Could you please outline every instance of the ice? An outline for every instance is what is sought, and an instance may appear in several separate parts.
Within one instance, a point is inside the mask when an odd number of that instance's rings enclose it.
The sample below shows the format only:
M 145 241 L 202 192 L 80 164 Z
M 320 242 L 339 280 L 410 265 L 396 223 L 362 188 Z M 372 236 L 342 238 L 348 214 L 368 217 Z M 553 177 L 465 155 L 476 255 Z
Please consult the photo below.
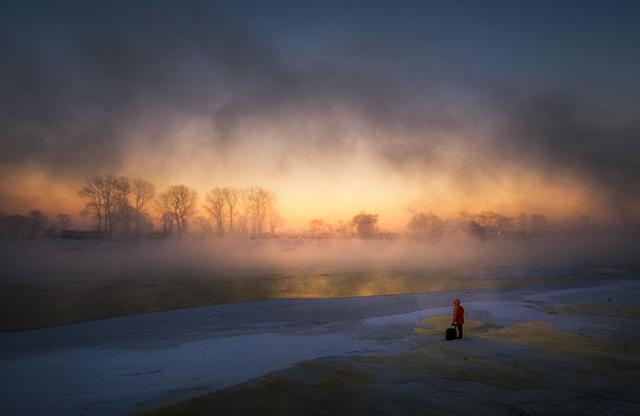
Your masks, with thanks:
M 173 347 L 149 350 L 139 349 L 109 349 L 89 348 L 65 350 L 19 358 L 2 364 L 2 385 L 6 387 L 1 395 L 3 414 L 81 414 L 84 409 L 90 409 L 91 414 L 123 414 L 134 409 L 138 402 L 164 396 L 171 399 L 184 398 L 196 392 L 217 389 L 275 370 L 287 367 L 299 361 L 321 356 L 344 355 L 360 351 L 375 352 L 383 349 L 372 342 L 354 339 L 344 333 L 314 336 L 278 335 L 269 333 L 234 337 L 226 337 L 187 343 Z
M 315 357 L 376 354 L 393 354 L 427 343 L 442 342 L 438 337 L 416 335 L 413 331 L 423 317 L 451 314 L 451 299 L 462 298 L 467 320 L 477 320 L 499 326 L 508 326 L 522 321 L 541 320 L 550 322 L 558 329 L 594 335 L 609 335 L 620 322 L 619 318 L 552 314 L 547 308 L 564 302 L 587 303 L 612 296 L 617 299 L 626 299 L 638 293 L 640 283 L 632 279 L 604 281 L 527 286 L 517 288 L 337 299 L 272 300 L 167 311 L 34 330 L 0 334 L 0 412 L 4 415 L 118 415 L 198 395 L 241 382 Z M 477 340 L 463 348 L 492 348 L 490 343 Z

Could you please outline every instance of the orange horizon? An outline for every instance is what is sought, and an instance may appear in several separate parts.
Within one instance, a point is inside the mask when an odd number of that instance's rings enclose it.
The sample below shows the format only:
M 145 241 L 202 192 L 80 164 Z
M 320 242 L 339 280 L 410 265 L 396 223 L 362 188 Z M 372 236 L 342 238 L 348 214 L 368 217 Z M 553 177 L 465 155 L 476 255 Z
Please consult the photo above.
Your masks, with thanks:
M 492 211 L 514 217 L 523 212 L 544 214 L 553 220 L 574 216 L 587 215 L 600 222 L 613 219 L 604 208 L 590 201 L 588 189 L 575 182 L 569 182 L 556 186 L 550 186 L 534 176 L 512 176 L 499 182 L 486 182 L 475 190 L 459 189 L 444 176 L 430 181 L 379 174 L 370 170 L 343 180 L 336 179 L 337 175 L 331 175 L 325 180 L 317 172 L 309 172 L 305 175 L 292 175 L 279 178 L 269 178 L 261 183 L 216 182 L 208 186 L 196 175 L 190 182 L 185 175 L 177 175 L 179 180 L 171 181 L 165 178 L 145 178 L 154 183 L 159 191 L 171 185 L 182 183 L 197 190 L 199 198 L 197 216 L 206 216 L 202 206 L 206 192 L 214 187 L 231 186 L 245 187 L 261 186 L 274 192 L 277 198 L 277 206 L 286 223 L 278 229 L 295 232 L 307 230 L 309 221 L 315 219 L 322 219 L 332 224 L 342 221 L 348 221 L 359 212 L 378 213 L 381 229 L 394 232 L 404 231 L 412 215 L 418 212 L 431 212 L 445 219 L 454 219 L 463 211 L 473 213 Z M 73 219 L 73 224 L 88 228 L 91 220 L 79 216 L 85 201 L 76 193 L 85 180 L 57 178 L 40 170 L 32 169 L 28 173 L 20 172 L 5 176 L 0 185 L 2 189 L 14 189 L 13 193 L 5 192 L 0 209 L 8 213 L 25 213 L 32 209 L 39 209 L 50 217 L 65 212 Z M 148 209 L 155 223 L 159 217 L 151 205 Z

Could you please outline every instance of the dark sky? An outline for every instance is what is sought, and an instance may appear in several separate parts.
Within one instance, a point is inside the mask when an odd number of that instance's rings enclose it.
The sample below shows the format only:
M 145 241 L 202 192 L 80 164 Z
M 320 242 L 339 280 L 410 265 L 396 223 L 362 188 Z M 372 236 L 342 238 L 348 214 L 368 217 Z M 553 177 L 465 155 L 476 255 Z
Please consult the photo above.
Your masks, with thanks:
M 640 186 L 640 3 L 635 1 L 458 1 L 454 2 L 402 1 L 282 1 L 176 2 L 148 1 L 76 2 L 0 1 L 0 90 L 0 168 L 9 178 L 35 168 L 62 182 L 76 182 L 86 175 L 118 170 L 153 176 L 158 166 L 171 165 L 172 150 L 188 141 L 199 167 L 233 156 L 236 148 L 270 147 L 275 155 L 245 152 L 247 162 L 234 168 L 264 176 L 297 175 L 296 161 L 345 164 L 343 157 L 362 143 L 381 166 L 411 179 L 445 171 L 453 188 L 483 186 L 501 165 L 506 176 L 518 169 L 534 172 L 551 185 L 561 177 L 594 195 L 598 204 L 625 216 L 638 214 Z M 0 209 L 16 197 L 7 181 L 0 183 Z M 177 168 L 169 169 L 177 175 L 189 176 Z M 184 140 L 186 126 L 193 134 Z M 143 147 L 148 157 L 138 157 Z

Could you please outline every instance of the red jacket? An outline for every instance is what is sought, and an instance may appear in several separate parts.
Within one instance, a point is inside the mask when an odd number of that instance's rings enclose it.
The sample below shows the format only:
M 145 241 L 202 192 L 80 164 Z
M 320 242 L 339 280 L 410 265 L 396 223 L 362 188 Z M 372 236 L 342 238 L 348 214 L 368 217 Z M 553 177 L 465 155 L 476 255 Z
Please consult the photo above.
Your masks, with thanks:
M 459 324 L 463 324 L 464 322 L 464 309 L 463 307 L 459 305 L 460 306 L 454 306 L 453 317 L 453 322 Z

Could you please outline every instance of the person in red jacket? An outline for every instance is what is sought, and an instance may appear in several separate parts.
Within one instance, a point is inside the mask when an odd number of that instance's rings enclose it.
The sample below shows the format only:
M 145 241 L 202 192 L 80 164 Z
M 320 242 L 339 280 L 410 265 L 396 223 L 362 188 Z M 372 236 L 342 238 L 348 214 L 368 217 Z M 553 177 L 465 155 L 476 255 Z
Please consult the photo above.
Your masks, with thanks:
M 464 314 L 464 309 L 461 305 L 459 299 L 455 299 L 453 302 L 454 308 L 453 307 L 452 325 L 456 327 L 458 332 L 458 337 L 459 339 L 463 338 L 463 334 Z

